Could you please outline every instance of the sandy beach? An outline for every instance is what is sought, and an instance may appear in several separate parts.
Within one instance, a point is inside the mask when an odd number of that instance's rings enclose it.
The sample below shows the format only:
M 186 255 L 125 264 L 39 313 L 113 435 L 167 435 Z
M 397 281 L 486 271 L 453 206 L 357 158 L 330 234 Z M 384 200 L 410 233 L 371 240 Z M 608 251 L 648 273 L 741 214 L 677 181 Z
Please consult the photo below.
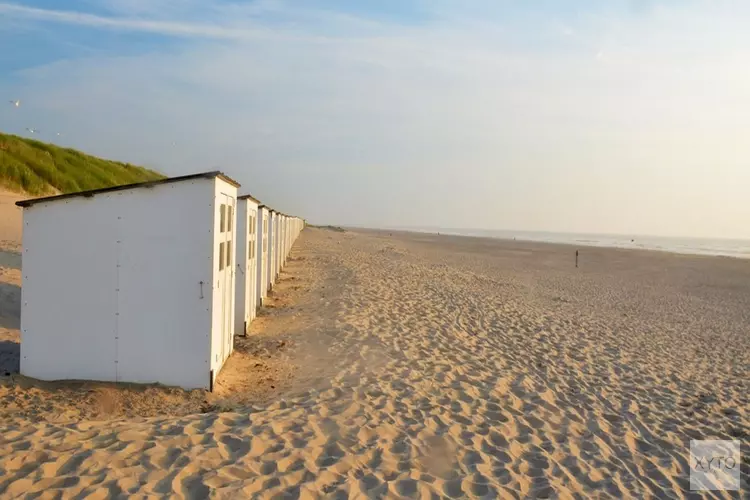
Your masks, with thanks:
M 689 439 L 740 439 L 747 454 L 750 435 L 750 260 L 598 248 L 581 248 L 579 269 L 574 266 L 575 247 L 485 239 L 374 231 L 343 232 L 309 228 L 302 233 L 271 302 L 220 374 L 216 393 L 84 383 L 44 384 L 11 374 L 0 381 L 0 497 L 81 498 L 170 495 L 188 498 L 278 496 L 293 498 L 435 497 L 571 498 L 692 496 L 688 484 Z M 3 339 L 7 348 L 17 341 L 19 270 L 6 264 L 0 269 Z M 750 488 L 746 467 L 741 478 L 745 494 Z M 731 492 L 714 492 L 715 496 L 733 498 Z

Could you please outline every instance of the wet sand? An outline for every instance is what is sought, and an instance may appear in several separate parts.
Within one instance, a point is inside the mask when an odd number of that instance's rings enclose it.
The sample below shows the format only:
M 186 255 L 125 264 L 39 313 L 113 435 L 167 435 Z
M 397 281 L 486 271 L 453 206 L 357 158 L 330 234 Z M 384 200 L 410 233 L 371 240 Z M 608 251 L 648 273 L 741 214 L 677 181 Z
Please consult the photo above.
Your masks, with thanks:
M 375 496 L 602 497 L 687 496 L 689 439 L 741 439 L 747 451 L 750 421 L 750 261 L 597 248 L 580 248 L 580 268 L 575 269 L 573 247 L 469 238 L 385 232 L 342 232 L 307 228 L 298 241 L 269 315 L 256 324 L 246 353 L 262 361 L 236 359 L 242 369 L 229 369 L 225 396 L 232 404 L 167 415 L 113 413 L 110 420 L 93 420 L 73 402 L 57 401 L 57 411 L 69 404 L 72 414 L 28 407 L 22 412 L 3 411 L 0 427 L 0 497 L 55 490 L 66 496 L 178 494 L 188 498 L 288 495 L 301 498 Z M 238 373 L 258 378 L 266 359 L 279 381 L 257 395 Z M 18 402 L 28 394 L 11 383 Z M 742 487 L 749 487 L 746 469 Z

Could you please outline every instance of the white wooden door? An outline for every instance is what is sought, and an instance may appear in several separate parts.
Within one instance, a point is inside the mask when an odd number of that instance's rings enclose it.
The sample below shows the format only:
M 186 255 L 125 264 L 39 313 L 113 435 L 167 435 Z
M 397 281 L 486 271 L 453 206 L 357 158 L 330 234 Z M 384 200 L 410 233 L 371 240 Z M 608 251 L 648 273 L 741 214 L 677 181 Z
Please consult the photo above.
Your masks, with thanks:
M 260 283 L 258 289 L 260 291 L 261 299 L 266 298 L 267 267 L 268 253 L 268 242 L 269 220 L 268 214 L 266 211 L 263 216 L 263 225 L 261 239 L 262 237 L 261 253 L 258 257 L 262 260 L 259 262 L 260 274 Z
M 245 307 L 246 321 L 251 321 L 255 316 L 255 307 L 256 301 L 255 296 L 257 289 L 256 255 L 257 247 L 256 235 L 257 231 L 257 212 L 254 210 L 249 210 L 248 219 L 248 226 L 246 264 L 245 269 L 247 270 L 246 274 L 245 297 Z M 245 327 L 247 330 L 247 323 Z
M 233 299 L 235 287 L 234 279 L 235 277 L 235 265 L 234 267 L 235 253 L 234 239 L 235 231 L 235 199 L 226 195 L 228 214 L 227 220 L 228 224 L 228 229 L 226 233 L 227 239 L 227 264 L 226 268 L 227 272 L 227 284 L 224 295 L 224 302 L 228 311 L 225 315 L 225 334 L 224 338 L 225 344 L 225 358 L 229 356 L 233 350 L 234 318 L 234 301 Z
M 220 218 L 219 261 L 219 293 L 221 297 L 222 324 L 221 347 L 221 358 L 223 363 L 232 351 L 233 331 L 233 321 L 232 292 L 234 288 L 233 250 L 234 240 L 234 199 L 227 195 L 222 195 L 220 207 Z

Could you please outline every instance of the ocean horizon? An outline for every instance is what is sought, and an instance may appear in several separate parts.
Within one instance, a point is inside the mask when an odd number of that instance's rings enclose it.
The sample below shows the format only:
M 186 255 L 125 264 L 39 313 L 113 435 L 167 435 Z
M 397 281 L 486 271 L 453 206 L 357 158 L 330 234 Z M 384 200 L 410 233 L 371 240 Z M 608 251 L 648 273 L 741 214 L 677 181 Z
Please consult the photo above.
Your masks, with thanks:
M 598 234 L 592 233 L 573 233 L 538 231 L 493 230 L 421 227 L 390 228 L 395 230 L 425 233 L 438 233 L 448 235 L 492 238 L 496 239 L 551 243 L 584 246 L 603 247 L 660 251 L 684 254 L 721 256 L 741 258 L 750 258 L 750 240 L 734 239 L 629 235 Z

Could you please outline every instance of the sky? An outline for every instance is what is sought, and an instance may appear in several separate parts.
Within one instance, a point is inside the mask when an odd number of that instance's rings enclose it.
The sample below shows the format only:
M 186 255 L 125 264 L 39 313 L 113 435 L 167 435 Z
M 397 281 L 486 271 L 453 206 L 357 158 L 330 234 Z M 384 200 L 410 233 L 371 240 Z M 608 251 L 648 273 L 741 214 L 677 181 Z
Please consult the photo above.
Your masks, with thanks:
M 152 167 L 170 176 L 219 169 L 239 181 L 247 192 L 271 206 L 317 223 L 377 227 L 431 227 L 735 238 L 750 238 L 750 11 L 746 0 L 537 0 L 258 0 L 241 2 L 198 0 L 0 0 L 0 130 L 26 136 L 26 127 L 40 129 L 35 138 L 81 149 L 95 155 Z M 7 102 L 21 99 L 19 108 Z

